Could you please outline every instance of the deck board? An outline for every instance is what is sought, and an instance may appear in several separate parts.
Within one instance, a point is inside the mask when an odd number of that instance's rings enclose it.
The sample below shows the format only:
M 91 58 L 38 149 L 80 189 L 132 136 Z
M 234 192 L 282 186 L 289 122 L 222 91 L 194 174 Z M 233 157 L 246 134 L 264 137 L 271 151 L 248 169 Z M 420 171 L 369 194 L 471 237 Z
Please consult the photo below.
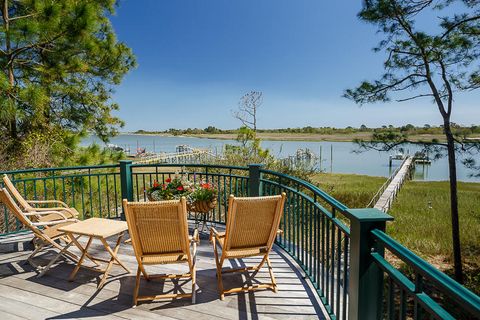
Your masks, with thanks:
M 132 309 L 132 296 L 137 266 L 132 247 L 127 244 L 122 244 L 118 256 L 133 272 L 128 275 L 122 268 L 114 266 L 112 270 L 112 276 L 101 290 L 97 290 L 100 273 L 81 268 L 73 282 L 67 280 L 74 266 L 71 262 L 63 260 L 56 264 L 44 277 L 38 278 L 36 271 L 24 261 L 33 248 L 30 242 L 32 235 L 26 234 L 0 239 L 0 319 L 73 319 L 77 318 L 100 319 L 190 319 L 200 320 L 216 318 L 223 319 L 326 319 L 324 310 L 311 287 L 303 278 L 296 264 L 280 249 L 275 247 L 271 255 L 271 259 L 279 287 L 278 293 L 267 290 L 236 294 L 226 296 L 224 301 L 219 300 L 217 290 L 215 266 L 212 249 L 204 233 L 197 253 L 197 303 L 193 306 L 189 299 L 167 300 L 142 304 Z M 141 280 L 141 294 L 158 293 L 169 291 L 181 291 L 190 292 L 190 283 L 157 280 L 148 282 Z M 238 286 L 247 281 L 245 275 L 237 274 L 229 274 L 224 277 L 224 287 Z M 181 265 L 166 265 L 164 266 L 152 266 L 146 270 L 155 273 L 176 272 L 188 269 Z M 260 260 L 256 258 L 230 261 L 233 267 L 251 265 Z M 108 254 L 104 252 L 100 243 L 94 242 L 92 253 L 108 258 Z M 53 252 L 44 254 L 34 259 L 37 263 L 46 264 L 53 255 Z M 265 267 L 255 278 L 259 281 L 269 281 L 268 271 Z

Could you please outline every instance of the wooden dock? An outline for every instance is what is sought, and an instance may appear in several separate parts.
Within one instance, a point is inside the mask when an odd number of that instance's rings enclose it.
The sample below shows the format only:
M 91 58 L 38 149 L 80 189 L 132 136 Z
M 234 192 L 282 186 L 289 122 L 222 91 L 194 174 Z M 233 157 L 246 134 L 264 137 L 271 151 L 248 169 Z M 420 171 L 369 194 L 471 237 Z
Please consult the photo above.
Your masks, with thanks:
M 200 163 L 206 159 L 215 156 L 207 149 L 193 149 L 193 148 L 186 151 L 181 152 L 167 153 L 160 153 L 152 155 L 141 157 L 133 161 L 137 164 L 162 163 L 174 164 L 191 163 Z
M 385 212 L 389 210 L 398 192 L 407 178 L 409 177 L 410 170 L 412 165 L 414 165 L 414 156 L 407 156 L 404 160 L 399 168 L 394 173 L 388 181 L 387 179 L 387 184 L 373 207 Z

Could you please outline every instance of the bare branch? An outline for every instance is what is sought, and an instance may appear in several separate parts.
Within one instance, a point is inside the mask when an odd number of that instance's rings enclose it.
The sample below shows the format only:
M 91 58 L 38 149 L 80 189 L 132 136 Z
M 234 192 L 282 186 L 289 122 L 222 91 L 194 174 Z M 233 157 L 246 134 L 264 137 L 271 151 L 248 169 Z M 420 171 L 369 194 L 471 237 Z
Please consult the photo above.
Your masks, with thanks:
M 12 21 L 19 20 L 21 19 L 33 17 L 39 14 L 37 13 L 31 13 L 33 14 L 28 14 L 26 15 L 13 17 L 8 20 Z
M 433 97 L 433 94 L 421 94 L 419 95 L 407 98 L 402 99 L 398 99 L 395 101 L 399 102 L 403 102 L 413 100 L 418 98 L 427 97 Z
M 442 59 L 439 59 L 439 63 L 441 67 L 442 73 L 442 78 L 445 85 L 448 93 L 447 108 L 447 115 L 450 117 L 452 111 L 453 93 L 450 83 L 450 82 L 447 77 L 446 70 L 446 68 L 444 64 Z
M 263 96 L 262 92 L 256 91 L 251 91 L 243 96 L 240 100 L 238 109 L 240 110 L 233 113 L 233 116 L 241 121 L 243 125 L 248 127 L 256 132 L 257 126 L 257 112 L 259 108 L 263 102 Z

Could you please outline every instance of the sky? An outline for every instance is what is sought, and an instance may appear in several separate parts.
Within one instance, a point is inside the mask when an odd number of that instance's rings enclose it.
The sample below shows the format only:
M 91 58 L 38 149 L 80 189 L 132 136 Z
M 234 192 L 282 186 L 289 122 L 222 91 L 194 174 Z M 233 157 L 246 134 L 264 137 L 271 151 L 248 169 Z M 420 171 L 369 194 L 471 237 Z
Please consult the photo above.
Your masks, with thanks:
M 358 126 L 378 127 L 384 125 L 427 124 L 438 125 L 443 122 L 437 108 L 427 99 L 398 103 L 381 103 L 359 106 L 341 96 L 345 89 L 355 87 L 363 80 L 377 79 L 381 74 L 384 54 L 371 51 L 380 39 L 375 27 L 360 21 L 357 17 L 362 0 L 323 1 L 315 0 L 121 0 L 112 21 L 119 40 L 126 43 L 133 50 L 139 66 L 130 72 L 116 89 L 112 99 L 120 104 L 120 110 L 115 114 L 127 123 L 121 131 L 154 130 L 216 127 L 223 129 L 239 128 L 242 123 L 231 115 L 237 109 L 240 98 L 251 90 L 262 91 L 264 102 L 258 110 L 258 128 L 317 127 L 330 126 L 335 127 Z M 479 93 L 458 95 L 452 120 L 463 125 L 478 124 L 480 119 Z

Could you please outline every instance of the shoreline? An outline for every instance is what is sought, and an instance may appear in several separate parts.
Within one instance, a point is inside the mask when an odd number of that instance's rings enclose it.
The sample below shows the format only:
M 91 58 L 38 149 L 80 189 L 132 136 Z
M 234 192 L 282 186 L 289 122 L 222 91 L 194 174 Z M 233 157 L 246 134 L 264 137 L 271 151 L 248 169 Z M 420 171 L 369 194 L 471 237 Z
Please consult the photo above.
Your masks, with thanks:
M 372 133 L 368 132 L 362 132 L 351 134 L 319 134 L 297 133 L 269 133 L 261 132 L 256 135 L 262 140 L 267 141 L 283 141 L 328 142 L 353 142 L 358 139 L 368 142 L 371 141 Z M 236 134 L 192 134 L 176 135 L 165 133 L 143 133 L 123 132 L 118 135 L 158 136 L 167 137 L 179 137 L 204 139 L 227 140 L 235 140 L 237 136 Z M 435 139 L 437 142 L 445 142 L 445 138 L 441 135 L 434 135 L 426 134 L 424 135 L 419 135 L 411 136 L 407 142 L 415 143 L 422 142 L 428 143 Z M 474 138 L 479 138 L 475 136 Z

